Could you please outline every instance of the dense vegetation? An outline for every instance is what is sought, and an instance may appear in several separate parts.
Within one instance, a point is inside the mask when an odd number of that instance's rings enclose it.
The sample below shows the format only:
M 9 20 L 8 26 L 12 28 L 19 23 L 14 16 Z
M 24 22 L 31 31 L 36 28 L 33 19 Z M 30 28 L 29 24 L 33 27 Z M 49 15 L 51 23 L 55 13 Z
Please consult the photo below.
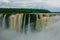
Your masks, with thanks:
M 32 9 L 20 8 L 21 9 L 17 8 L 0 8 L 0 13 L 50 13 L 50 11 L 49 10 L 41 9 Z

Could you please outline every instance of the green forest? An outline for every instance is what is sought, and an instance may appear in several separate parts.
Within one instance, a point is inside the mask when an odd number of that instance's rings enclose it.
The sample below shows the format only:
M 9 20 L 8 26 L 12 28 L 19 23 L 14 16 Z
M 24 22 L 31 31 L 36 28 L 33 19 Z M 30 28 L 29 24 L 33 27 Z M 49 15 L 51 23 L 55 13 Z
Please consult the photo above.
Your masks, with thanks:
M 26 8 L 0 8 L 0 13 L 52 13 L 48 10 L 44 9 L 34 9 L 30 8 L 32 9 Z

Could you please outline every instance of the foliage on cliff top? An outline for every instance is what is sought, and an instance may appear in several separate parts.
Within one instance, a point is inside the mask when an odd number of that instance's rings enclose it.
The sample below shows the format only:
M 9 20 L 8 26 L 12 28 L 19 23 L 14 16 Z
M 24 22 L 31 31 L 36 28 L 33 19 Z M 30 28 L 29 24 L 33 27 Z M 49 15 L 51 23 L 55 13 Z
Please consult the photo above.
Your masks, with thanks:
M 34 9 L 30 8 L 32 9 L 26 8 L 0 8 L 0 13 L 52 13 L 48 10 L 44 9 Z

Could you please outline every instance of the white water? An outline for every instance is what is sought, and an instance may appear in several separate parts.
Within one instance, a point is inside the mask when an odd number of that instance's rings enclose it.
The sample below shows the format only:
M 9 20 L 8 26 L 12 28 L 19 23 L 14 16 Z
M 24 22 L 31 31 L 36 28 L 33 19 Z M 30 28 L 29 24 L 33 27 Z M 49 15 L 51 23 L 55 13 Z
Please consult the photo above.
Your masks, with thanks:
M 5 30 L 5 25 L 6 27 L 5 23 L 6 13 L 3 18 L 2 26 Z
M 45 28 L 46 29 L 40 32 L 36 32 L 27 34 L 21 34 L 10 30 L 6 30 L 2 31 L 2 37 L 8 40 L 60 40 L 60 17 L 59 16 L 55 17 L 57 19 L 57 23 L 56 21 L 55 23 L 50 25 Z
M 53 24 L 46 29 L 46 31 L 44 31 L 37 33 L 32 33 L 25 35 L 23 35 L 14 39 L 15 40 L 60 40 L 60 21 L 56 22 L 58 23 Z
M 45 27 L 47 28 L 43 31 L 38 33 L 32 33 L 18 37 L 15 39 L 13 40 L 60 40 L 60 18 L 59 20 L 60 17 L 56 16 L 58 17 L 55 17 L 55 20 L 57 20 L 57 22 L 53 24 L 49 25 L 51 26 Z
M 30 33 L 31 32 L 30 27 L 31 27 L 30 24 L 30 15 L 29 13 L 28 23 L 28 27 L 27 30 L 28 28 L 27 33 Z
M 23 29 L 23 35 L 25 31 L 25 26 L 26 16 L 26 14 L 24 18 Z

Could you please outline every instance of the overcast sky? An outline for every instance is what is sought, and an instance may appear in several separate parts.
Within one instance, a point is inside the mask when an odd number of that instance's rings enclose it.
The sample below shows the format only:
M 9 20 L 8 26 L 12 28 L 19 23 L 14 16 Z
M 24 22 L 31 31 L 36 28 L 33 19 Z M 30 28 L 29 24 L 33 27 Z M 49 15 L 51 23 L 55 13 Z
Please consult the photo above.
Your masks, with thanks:
M 0 8 L 36 8 L 43 9 L 47 9 L 51 11 L 60 12 L 60 0 L 0 0 Z

